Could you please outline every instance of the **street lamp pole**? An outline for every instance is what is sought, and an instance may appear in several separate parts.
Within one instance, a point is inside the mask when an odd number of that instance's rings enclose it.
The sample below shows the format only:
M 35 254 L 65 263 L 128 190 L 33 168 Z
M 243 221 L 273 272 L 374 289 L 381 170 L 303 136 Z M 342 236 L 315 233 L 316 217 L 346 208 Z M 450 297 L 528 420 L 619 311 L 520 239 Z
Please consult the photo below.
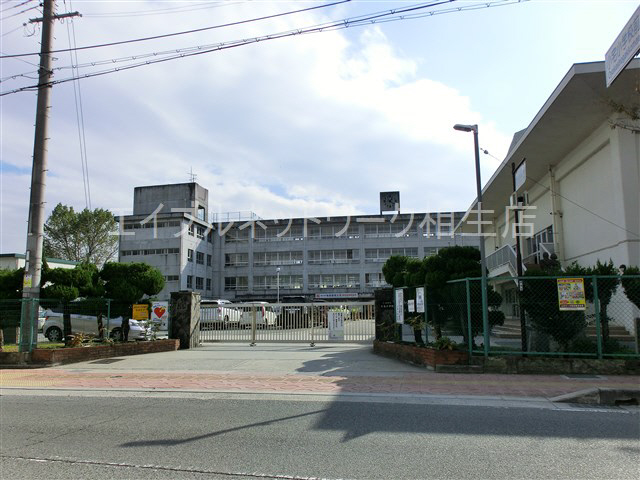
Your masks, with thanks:
M 276 271 L 277 277 L 277 302 L 279 305 L 279 283 L 280 267 L 277 267 Z
M 482 313 L 484 336 L 484 355 L 489 356 L 489 344 L 490 340 L 489 333 L 488 310 L 487 287 L 487 273 L 485 247 L 483 232 L 482 213 L 482 190 L 481 185 L 480 162 L 478 135 L 478 125 L 469 125 L 457 124 L 453 126 L 455 130 L 467 132 L 473 132 L 474 137 L 475 157 L 476 181 L 479 230 L 480 237 L 481 275 Z

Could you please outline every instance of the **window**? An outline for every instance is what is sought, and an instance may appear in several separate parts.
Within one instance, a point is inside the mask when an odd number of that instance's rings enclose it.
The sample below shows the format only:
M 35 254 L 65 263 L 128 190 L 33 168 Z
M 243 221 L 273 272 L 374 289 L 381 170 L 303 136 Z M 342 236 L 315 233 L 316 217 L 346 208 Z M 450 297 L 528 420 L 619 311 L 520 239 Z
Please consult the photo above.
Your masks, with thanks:
M 196 277 L 196 289 L 202 290 L 204 287 L 204 281 L 203 277 Z
M 204 231 L 205 231 L 204 227 L 200 226 L 196 226 L 196 234 L 197 238 L 202 239 L 204 238 Z
M 212 280 L 213 279 L 207 278 L 206 281 L 206 290 L 209 291 L 211 290 Z
M 189 224 L 188 229 L 188 233 L 190 236 L 194 236 L 194 226 L 193 224 Z
M 187 277 L 187 289 L 192 289 L 193 287 L 193 276 L 189 275 Z
M 248 277 L 225 277 L 225 290 L 248 290 Z
M 204 253 L 200 252 L 196 252 L 196 263 L 199 264 L 204 264 Z
M 177 275 L 168 275 L 164 278 L 166 278 L 166 281 L 170 282 L 174 281 L 178 281 L 179 280 L 179 276 Z
M 212 266 L 212 256 L 208 254 L 207 255 L 207 266 Z
M 194 253 L 192 249 L 188 249 L 187 252 L 187 261 L 192 262 L 193 260 L 193 253 Z
M 234 266 L 244 266 L 248 265 L 248 253 L 233 253 L 229 254 L 225 254 L 225 266 L 233 267 Z
M 274 290 L 279 289 L 283 290 L 296 289 L 301 289 L 303 282 L 302 275 L 279 275 L 279 279 L 277 275 L 270 275 L 266 276 L 258 276 L 254 277 L 254 289 L 269 289 Z

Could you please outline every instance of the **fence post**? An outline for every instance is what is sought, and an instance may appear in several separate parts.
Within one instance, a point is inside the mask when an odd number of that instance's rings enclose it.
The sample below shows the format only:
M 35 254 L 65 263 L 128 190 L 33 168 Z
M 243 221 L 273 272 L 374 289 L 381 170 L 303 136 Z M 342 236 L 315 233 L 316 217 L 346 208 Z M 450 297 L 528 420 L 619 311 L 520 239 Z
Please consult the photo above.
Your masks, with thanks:
M 111 302 L 111 299 L 106 299 L 107 303 L 107 324 L 106 328 L 107 332 L 107 338 L 111 337 L 110 336 L 110 329 L 109 331 L 111 312 L 110 306 Z
M 256 306 L 252 306 L 251 309 L 251 341 L 250 346 L 256 346 L 256 322 L 257 324 L 256 315 Z
M 467 317 L 468 343 L 469 353 L 471 357 L 473 349 L 472 326 L 471 305 L 471 296 L 469 280 L 468 278 L 465 279 L 466 289 L 466 295 Z
M 39 303 L 39 299 L 33 297 L 32 302 L 32 309 L 31 307 L 33 317 L 31 323 L 32 328 L 31 331 L 31 341 L 30 352 L 37 348 L 38 330 L 38 323 L 40 315 L 39 312 L 40 308 Z
M 603 359 L 603 350 L 601 330 L 600 304 L 598 293 L 597 277 L 592 275 L 593 289 L 593 293 L 595 313 L 595 320 L 597 347 L 597 351 L 598 359 Z

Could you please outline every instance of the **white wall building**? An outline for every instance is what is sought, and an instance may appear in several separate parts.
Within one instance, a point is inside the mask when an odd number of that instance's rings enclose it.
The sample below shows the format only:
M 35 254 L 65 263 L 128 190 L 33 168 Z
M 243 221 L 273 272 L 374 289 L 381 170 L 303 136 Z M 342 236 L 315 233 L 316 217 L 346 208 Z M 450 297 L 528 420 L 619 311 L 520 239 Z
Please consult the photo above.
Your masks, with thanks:
M 611 259 L 615 265 L 640 265 L 640 94 L 640 60 L 635 59 L 611 86 L 606 88 L 604 62 L 574 64 L 528 127 L 515 135 L 507 156 L 483 189 L 483 217 L 492 224 L 485 226 L 485 244 L 490 276 L 515 275 L 514 211 L 510 208 L 513 189 L 512 163 L 517 168 L 524 160 L 526 164 L 526 178 L 517 195 L 526 199 L 525 209 L 520 213 L 529 216 L 520 220 L 522 256 L 526 267 L 538 263 L 544 252 L 555 253 L 563 267 L 575 262 L 584 266 L 595 265 L 596 261 L 606 262 Z M 466 221 L 458 226 L 457 231 L 473 231 L 472 226 Z M 469 219 L 477 219 L 476 213 L 470 213 Z M 468 212 L 477 209 L 475 201 Z

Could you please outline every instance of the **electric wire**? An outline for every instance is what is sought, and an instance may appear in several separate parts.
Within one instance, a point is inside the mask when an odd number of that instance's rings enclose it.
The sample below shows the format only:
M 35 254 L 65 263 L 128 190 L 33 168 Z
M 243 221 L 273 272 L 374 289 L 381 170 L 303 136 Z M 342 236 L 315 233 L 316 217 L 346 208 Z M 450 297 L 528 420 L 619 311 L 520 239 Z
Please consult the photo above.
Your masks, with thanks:
M 82 95 L 80 80 L 78 78 L 73 84 L 76 118 L 78 129 L 78 138 L 80 153 L 80 157 L 82 169 L 84 190 L 86 208 L 92 210 L 91 201 L 90 185 L 87 152 Z M 72 16 L 67 24 L 67 35 L 70 48 L 76 45 L 75 25 Z M 71 58 L 71 63 L 78 63 L 76 50 L 72 49 L 69 53 Z M 68 10 L 69 14 L 72 10 L 71 0 L 69 0 Z
M 39 7 L 39 5 L 25 9 L 21 11 L 8 16 L 3 16 L 2 19 L 3 20 L 9 19 L 17 16 L 32 10 L 40 8 Z
M 552 192 L 556 195 L 581 209 L 598 218 L 630 234 L 640 238 L 640 233 L 629 230 L 622 226 L 617 224 L 582 205 L 557 192 Z M 531 177 L 527 176 L 526 178 L 531 181 L 544 188 L 547 192 L 551 192 L 551 188 L 543 184 L 537 180 Z M 488 155 L 497 160 L 500 161 L 500 159 L 491 154 L 488 150 L 481 148 L 480 147 L 480 151 L 487 155 Z
M 6 11 L 12 10 L 12 9 L 20 7 L 25 5 L 33 1 L 34 0 L 26 0 L 21 3 L 16 4 L 1 10 L 0 9 L 0 13 L 4 13 Z
M 456 0 L 443 0 L 441 1 L 382 12 L 325 23 L 310 27 L 245 39 L 171 50 L 107 60 L 90 62 L 86 64 L 69 67 L 57 67 L 53 70 L 86 67 L 93 67 L 101 65 L 136 61 L 146 58 L 153 58 L 149 60 L 145 60 L 114 68 L 79 74 L 80 78 L 89 78 L 132 69 L 144 66 L 223 50 L 260 42 L 304 34 L 339 30 L 357 26 L 376 24 L 382 21 L 392 21 L 405 20 L 409 18 L 419 18 L 441 14 L 480 8 L 476 5 L 472 5 L 426 12 L 417 15 L 415 11 L 450 3 Z M 481 8 L 488 8 L 525 2 L 530 0 L 494 0 L 496 1 L 483 3 Z M 37 89 L 40 85 L 31 85 L 4 92 L 0 92 L 0 96 Z M 51 86 L 72 81 L 79 77 L 71 77 L 47 82 L 40 86 Z M 411 16 L 406 13 L 414 11 L 415 12 Z M 11 58 L 6 55 L 0 58 Z
M 173 14 L 224 7 L 246 2 L 250 0 L 232 2 L 230 1 L 218 2 L 197 2 L 206 4 L 208 5 L 188 6 L 172 7 L 160 9 L 143 10 L 137 11 L 123 12 L 101 13 L 84 15 L 84 17 L 91 18 L 116 18 L 160 15 Z
M 134 39 L 87 46 L 78 47 L 74 50 L 82 50 L 100 48 L 147 41 L 167 38 L 206 31 L 216 29 L 233 26 L 237 26 L 249 23 L 261 21 L 314 10 L 328 7 L 350 2 L 352 0 L 339 0 L 331 3 L 290 11 L 234 22 L 178 32 Z M 32 53 L 14 54 L 1 56 L 0 58 L 8 58 L 41 55 L 38 51 Z M 52 50 L 44 53 L 50 54 L 57 53 L 63 53 L 71 50 L 69 49 L 61 49 L 57 50 Z M 454 0 L 446 0 L 449 1 L 456 1 Z

